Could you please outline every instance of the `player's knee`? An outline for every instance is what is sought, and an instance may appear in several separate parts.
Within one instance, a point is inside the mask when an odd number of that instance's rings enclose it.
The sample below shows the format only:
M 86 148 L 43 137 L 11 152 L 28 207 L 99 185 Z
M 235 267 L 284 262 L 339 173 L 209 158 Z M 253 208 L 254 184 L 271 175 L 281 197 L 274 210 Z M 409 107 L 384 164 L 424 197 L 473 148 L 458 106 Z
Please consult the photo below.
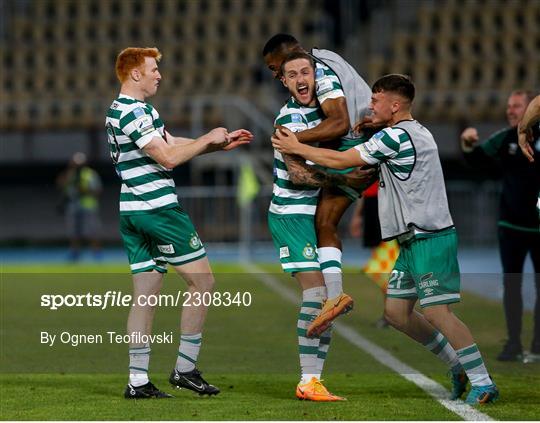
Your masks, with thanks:
M 215 284 L 215 280 L 213 274 L 210 273 L 206 274 L 198 274 L 186 279 L 187 284 L 195 290 L 199 292 L 212 292 Z
M 408 316 L 399 310 L 395 310 L 390 308 L 385 308 L 384 313 L 384 318 L 390 325 L 399 330 L 407 326 L 408 320 Z
M 449 319 L 448 315 L 449 311 L 446 307 L 426 307 L 423 311 L 424 318 L 433 326 L 436 328 L 440 327 L 442 322 Z

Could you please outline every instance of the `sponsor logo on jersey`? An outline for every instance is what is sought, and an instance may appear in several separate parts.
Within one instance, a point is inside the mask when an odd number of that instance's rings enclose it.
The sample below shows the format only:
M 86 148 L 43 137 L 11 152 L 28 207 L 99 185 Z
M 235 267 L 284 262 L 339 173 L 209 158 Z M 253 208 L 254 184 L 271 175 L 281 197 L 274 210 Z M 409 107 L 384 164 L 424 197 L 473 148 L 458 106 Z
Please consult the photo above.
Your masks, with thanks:
M 385 132 L 384 131 L 380 131 L 378 132 L 372 136 L 376 139 L 380 139 L 384 136 Z
M 315 72 L 315 79 L 319 79 L 323 77 L 324 75 L 324 70 L 321 68 L 317 68 Z
M 279 252 L 279 257 L 280 259 L 290 257 L 290 254 L 288 246 L 283 246 L 285 247 L 280 247 Z
M 151 132 L 155 129 L 153 123 L 152 117 L 148 115 L 144 115 L 140 117 L 135 121 L 135 125 L 138 132 L 143 136 Z
M 133 110 L 134 117 L 138 118 L 145 115 L 146 114 L 144 110 L 140 107 L 138 107 Z
M 302 115 L 297 113 L 293 113 L 291 116 L 291 122 L 296 123 L 298 123 L 302 122 Z
M 433 272 L 429 272 L 429 273 L 422 275 L 420 279 L 419 288 L 424 290 L 426 293 L 429 289 L 430 290 L 432 291 L 432 287 L 437 286 L 439 286 L 439 281 L 436 279 L 432 279 L 433 275 Z M 428 295 L 432 295 L 430 294 L 425 294 Z
M 315 258 L 315 250 L 308 242 L 304 248 L 302 253 L 305 258 L 311 260 Z
M 433 274 L 433 272 L 430 272 L 426 274 L 421 276 L 421 281 L 424 281 L 429 279 L 432 278 Z
M 158 250 L 163 253 L 166 254 L 174 254 L 175 252 L 174 248 L 172 244 L 167 244 L 169 245 L 157 245 Z
M 333 90 L 333 83 L 331 79 L 327 77 L 317 80 L 316 87 L 316 92 L 318 96 L 329 92 Z
M 355 149 L 359 150 L 362 154 L 367 155 L 371 155 L 372 151 L 377 149 L 376 148 L 372 142 L 366 142 L 366 143 L 356 146 Z
M 197 234 L 191 234 L 191 238 L 190 239 L 189 244 L 191 248 L 196 249 L 200 247 L 201 246 L 201 242 Z

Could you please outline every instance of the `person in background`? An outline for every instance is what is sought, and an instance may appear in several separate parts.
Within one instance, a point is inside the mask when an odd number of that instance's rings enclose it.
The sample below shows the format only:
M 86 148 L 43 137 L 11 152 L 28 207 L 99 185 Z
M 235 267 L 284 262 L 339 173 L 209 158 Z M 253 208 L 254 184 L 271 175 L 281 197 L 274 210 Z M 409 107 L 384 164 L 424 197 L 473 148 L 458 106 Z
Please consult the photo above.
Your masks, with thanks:
M 461 135 L 461 145 L 466 161 L 474 167 L 497 166 L 501 167 L 503 183 L 498 224 L 500 254 L 504 275 L 504 287 L 503 302 L 506 319 L 508 339 L 497 359 L 501 361 L 516 361 L 523 359 L 523 351 L 521 339 L 523 306 L 522 289 L 522 274 L 526 255 L 530 254 L 535 271 L 536 301 L 534 316 L 534 334 L 531 346 L 531 354 L 540 354 L 540 231 L 536 209 L 536 205 L 540 188 L 540 161 L 530 163 L 519 148 L 517 128 L 533 95 L 530 91 L 516 90 L 511 93 L 508 99 L 506 113 L 508 127 L 497 132 L 481 143 L 477 129 L 472 127 L 466 128 Z M 535 138 L 538 138 L 538 127 L 534 128 Z M 539 143 L 535 143 L 536 148 L 540 148 Z
M 69 257 L 70 261 L 76 261 L 80 258 L 81 246 L 83 239 L 88 241 L 94 253 L 95 258 L 99 259 L 101 255 L 100 234 L 101 223 L 99 216 L 99 200 L 102 190 L 101 178 L 97 172 L 87 165 L 87 159 L 85 154 L 77 151 L 72 157 L 67 167 L 58 177 L 57 184 L 63 193 L 63 203 L 68 234 L 70 242 L 70 250 Z

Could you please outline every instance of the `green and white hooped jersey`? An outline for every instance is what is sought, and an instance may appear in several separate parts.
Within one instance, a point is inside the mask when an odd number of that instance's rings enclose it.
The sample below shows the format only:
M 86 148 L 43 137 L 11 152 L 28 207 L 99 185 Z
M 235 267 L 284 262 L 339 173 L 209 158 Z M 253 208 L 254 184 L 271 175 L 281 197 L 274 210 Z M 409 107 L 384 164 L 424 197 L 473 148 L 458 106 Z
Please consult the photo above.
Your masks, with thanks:
M 385 162 L 396 178 L 403 180 L 407 179 L 411 172 L 414 166 L 416 157 L 414 148 L 408 133 L 402 129 L 389 127 L 377 132 L 368 142 L 354 147 L 359 151 L 363 160 L 370 165 L 380 164 L 381 162 Z
M 145 153 L 143 149 L 155 136 L 165 138 L 164 125 L 159 116 L 158 112 L 149 104 L 121 94 L 114 100 L 108 111 L 106 119 L 106 126 L 111 157 L 117 172 L 122 180 L 120 199 L 120 215 L 128 215 L 149 213 L 168 208 L 178 206 L 175 184 L 170 171 L 158 163 Z
M 454 226 L 449 210 L 443 174 L 436 143 L 431 133 L 416 120 L 403 120 L 390 128 L 386 128 L 373 135 L 369 141 L 355 147 L 359 152 L 363 161 L 371 165 L 380 164 L 379 177 L 378 205 L 382 238 L 386 240 L 398 237 L 400 241 L 418 233 L 438 232 Z
M 340 80 L 334 71 L 327 66 L 315 60 L 315 86 L 316 94 L 319 104 L 323 104 L 325 100 L 339 98 L 345 96 Z
M 273 195 L 270 205 L 269 212 L 278 215 L 315 215 L 318 200 L 319 190 L 309 186 L 295 185 L 290 180 L 288 171 L 286 165 L 280 152 L 274 149 L 274 169 Z M 282 108 L 275 121 L 275 124 L 285 126 L 293 132 L 300 132 L 317 126 L 322 120 L 323 116 L 319 107 L 306 107 L 299 105 L 292 96 Z

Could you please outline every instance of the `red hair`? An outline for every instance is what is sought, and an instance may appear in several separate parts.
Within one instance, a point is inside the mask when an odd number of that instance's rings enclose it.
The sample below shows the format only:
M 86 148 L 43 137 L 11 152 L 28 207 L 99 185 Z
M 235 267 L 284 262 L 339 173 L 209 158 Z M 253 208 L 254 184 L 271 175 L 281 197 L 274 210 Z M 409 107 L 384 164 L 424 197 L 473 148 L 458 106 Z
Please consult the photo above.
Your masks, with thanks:
M 156 48 L 142 48 L 128 47 L 119 53 L 117 57 L 115 66 L 116 74 L 120 82 L 122 83 L 126 81 L 131 71 L 132 70 L 144 64 L 146 56 L 147 57 L 155 58 L 158 63 L 162 56 L 161 52 Z

